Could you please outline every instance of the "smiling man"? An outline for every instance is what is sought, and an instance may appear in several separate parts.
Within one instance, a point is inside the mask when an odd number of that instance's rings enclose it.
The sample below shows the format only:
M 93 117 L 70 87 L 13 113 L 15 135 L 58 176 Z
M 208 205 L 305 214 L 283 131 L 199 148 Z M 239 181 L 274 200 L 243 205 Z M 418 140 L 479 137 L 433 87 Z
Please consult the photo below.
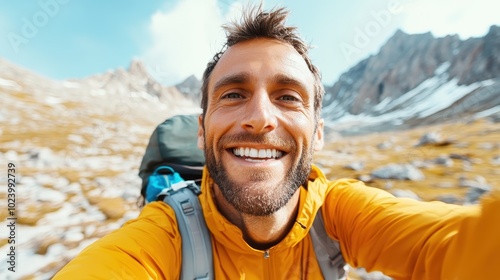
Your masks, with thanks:
M 314 101 L 315 91 L 314 85 L 315 79 L 304 60 L 292 46 L 277 39 L 259 38 L 242 42 L 230 47 L 221 58 L 207 79 L 207 98 L 203 101 L 204 113 L 200 118 L 199 146 L 205 150 L 208 170 L 215 183 L 213 187 L 215 201 L 225 217 L 242 229 L 247 242 L 255 247 L 269 246 L 276 243 L 286 235 L 293 223 L 297 212 L 300 186 L 305 183 L 310 172 L 313 150 L 322 146 L 322 124 L 315 115 Z
M 321 211 L 327 235 L 339 242 L 343 257 L 349 264 L 383 272 L 397 279 L 492 279 L 500 275 L 500 222 L 500 200 L 495 193 L 481 205 L 465 207 L 437 202 L 419 202 L 408 199 L 399 199 L 384 191 L 368 187 L 356 180 L 329 181 L 312 162 L 313 152 L 323 147 L 323 122 L 320 116 L 323 93 L 319 72 L 309 59 L 306 45 L 293 28 L 285 25 L 287 10 L 279 9 L 268 12 L 255 8 L 246 12 L 241 22 L 227 26 L 227 44 L 208 65 L 203 78 L 202 114 L 199 118 L 198 145 L 205 153 L 206 161 L 200 198 L 204 218 L 211 234 L 214 275 L 216 279 L 323 279 L 310 233 L 316 215 Z M 177 279 L 181 278 L 182 244 L 174 211 L 162 202 L 152 202 L 145 206 L 139 217 L 91 245 L 57 274 L 55 279 Z

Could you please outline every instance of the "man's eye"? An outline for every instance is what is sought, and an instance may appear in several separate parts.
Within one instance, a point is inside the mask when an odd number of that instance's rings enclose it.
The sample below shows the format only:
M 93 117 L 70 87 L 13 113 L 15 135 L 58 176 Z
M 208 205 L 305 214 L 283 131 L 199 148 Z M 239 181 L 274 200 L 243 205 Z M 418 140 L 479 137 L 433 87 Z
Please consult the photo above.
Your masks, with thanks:
M 281 96 L 280 99 L 286 101 L 297 101 L 299 100 L 295 97 L 290 95 L 283 95 L 285 96 Z
M 226 99 L 231 99 L 242 98 L 242 95 L 238 93 L 234 92 L 229 92 L 231 93 L 226 94 L 221 98 Z

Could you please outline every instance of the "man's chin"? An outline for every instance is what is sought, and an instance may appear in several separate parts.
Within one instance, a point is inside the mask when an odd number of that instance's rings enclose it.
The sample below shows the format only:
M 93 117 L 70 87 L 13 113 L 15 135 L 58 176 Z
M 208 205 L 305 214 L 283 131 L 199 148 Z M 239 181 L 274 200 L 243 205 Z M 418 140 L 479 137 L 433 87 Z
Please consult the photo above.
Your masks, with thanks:
M 245 186 L 245 189 L 249 188 L 256 189 L 267 189 L 271 186 L 277 185 L 285 180 L 284 176 L 277 176 L 278 172 L 268 170 L 264 171 L 258 170 L 260 171 L 251 170 L 253 171 L 241 171 L 241 173 L 235 174 L 228 174 L 228 179 L 232 182 L 237 186 Z
M 219 172 L 214 178 L 216 184 L 227 202 L 240 212 L 254 216 L 268 216 L 285 206 L 296 191 L 298 186 L 293 180 L 293 175 L 287 174 L 280 168 L 276 170 L 257 170 L 250 168 L 252 170 L 238 170 L 238 168 L 229 169 L 219 168 Z
M 231 179 L 233 181 L 238 181 L 239 183 L 252 182 L 265 182 L 272 183 L 272 181 L 278 182 L 277 178 L 285 179 L 286 170 L 285 166 L 281 164 L 265 165 L 254 165 L 256 166 L 248 165 L 249 166 L 240 165 L 234 164 L 236 165 L 226 166 L 225 164 L 226 173 Z

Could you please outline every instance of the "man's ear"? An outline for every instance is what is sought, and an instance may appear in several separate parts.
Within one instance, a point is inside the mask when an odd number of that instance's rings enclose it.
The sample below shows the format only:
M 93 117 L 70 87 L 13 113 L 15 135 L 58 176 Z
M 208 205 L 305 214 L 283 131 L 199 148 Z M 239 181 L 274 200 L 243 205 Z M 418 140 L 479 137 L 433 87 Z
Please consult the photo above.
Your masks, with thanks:
M 318 122 L 317 128 L 316 131 L 314 138 L 314 151 L 319 151 L 323 149 L 324 145 L 324 137 L 323 139 L 324 133 L 324 119 L 320 119 Z
M 204 150 L 205 145 L 204 132 L 203 120 L 203 116 L 200 114 L 198 118 L 198 131 L 197 138 L 198 136 L 197 144 L 198 148 L 202 150 Z

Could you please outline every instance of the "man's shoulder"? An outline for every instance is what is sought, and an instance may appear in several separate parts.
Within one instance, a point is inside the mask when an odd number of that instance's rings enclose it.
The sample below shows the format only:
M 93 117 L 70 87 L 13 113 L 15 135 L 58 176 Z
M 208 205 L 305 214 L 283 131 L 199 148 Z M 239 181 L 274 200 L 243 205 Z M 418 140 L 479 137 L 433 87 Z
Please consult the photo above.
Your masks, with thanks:
M 340 192 L 350 192 L 354 191 L 354 192 L 362 190 L 370 187 L 364 184 L 364 182 L 356 179 L 348 178 L 339 178 L 341 179 L 327 180 L 326 181 L 328 188 L 327 187 L 329 194 L 331 191 Z
M 395 197 L 393 195 L 384 190 L 366 185 L 364 182 L 356 179 L 342 178 L 343 179 L 329 180 L 327 182 L 327 198 L 326 200 L 331 202 L 334 201 L 337 203 L 343 202 L 348 203 L 355 203 L 354 201 L 360 202 L 361 201 L 369 201 L 374 202 L 380 199 L 384 200 L 388 199 L 392 199 Z
M 175 213 L 171 207 L 165 203 L 160 201 L 149 203 L 142 208 L 140 212 L 138 217 L 129 221 L 125 223 L 126 226 L 134 224 L 139 224 L 142 226 L 146 225 L 162 227 L 163 228 L 168 227 L 176 223 Z

